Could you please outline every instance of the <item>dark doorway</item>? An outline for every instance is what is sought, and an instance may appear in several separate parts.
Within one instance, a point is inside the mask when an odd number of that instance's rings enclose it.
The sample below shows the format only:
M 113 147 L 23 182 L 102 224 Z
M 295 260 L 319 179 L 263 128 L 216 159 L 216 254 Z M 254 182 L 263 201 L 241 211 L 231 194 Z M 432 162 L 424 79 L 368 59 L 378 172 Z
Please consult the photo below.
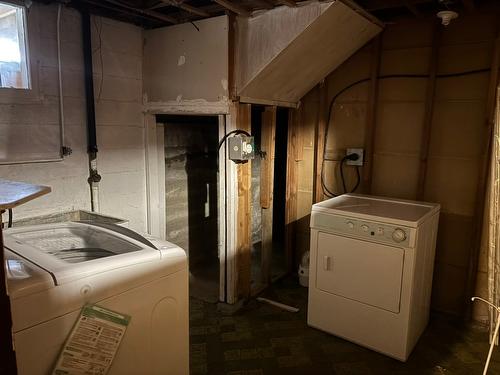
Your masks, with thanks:
M 165 165 L 166 233 L 167 240 L 180 246 L 186 250 L 189 256 L 190 288 L 190 295 L 209 302 L 217 302 L 219 298 L 218 216 L 218 155 L 217 151 L 218 141 L 218 116 L 157 116 L 157 122 L 164 122 Z
M 287 270 L 287 260 L 285 246 L 285 235 L 286 217 L 285 213 L 286 205 L 286 186 L 287 178 L 286 174 L 287 166 L 288 123 L 288 108 L 277 107 L 276 125 L 275 148 L 274 188 L 273 203 L 273 249 L 271 267 L 271 279 L 274 280 L 286 274 Z
M 261 205 L 261 183 L 263 159 L 271 157 L 259 152 L 269 140 L 264 139 L 266 133 L 263 129 L 263 113 L 270 108 L 258 105 L 252 105 L 251 122 L 251 133 L 254 138 L 256 149 L 256 156 L 252 163 L 251 171 L 252 175 L 251 201 L 252 229 L 251 233 L 252 237 L 251 289 L 253 294 L 257 294 L 270 283 L 287 274 L 287 259 L 285 251 L 285 223 L 286 189 L 287 151 L 288 133 L 288 108 L 276 108 L 276 124 L 274 150 L 274 163 L 272 208 L 265 209 Z M 264 231 L 270 232 L 272 229 L 272 244 L 271 249 L 267 244 Z M 269 219 L 264 220 L 264 211 L 272 213 L 272 223 L 269 223 Z M 271 261 L 266 262 L 265 257 Z
M 264 281 L 262 266 L 262 213 L 260 201 L 261 162 L 262 160 L 258 152 L 257 152 L 254 159 L 251 162 L 251 239 L 252 246 L 251 251 L 251 289 L 252 293 L 256 293 L 263 289 L 266 285 Z M 262 114 L 265 106 L 251 105 L 251 133 L 254 138 L 255 151 L 261 151 L 261 138 Z

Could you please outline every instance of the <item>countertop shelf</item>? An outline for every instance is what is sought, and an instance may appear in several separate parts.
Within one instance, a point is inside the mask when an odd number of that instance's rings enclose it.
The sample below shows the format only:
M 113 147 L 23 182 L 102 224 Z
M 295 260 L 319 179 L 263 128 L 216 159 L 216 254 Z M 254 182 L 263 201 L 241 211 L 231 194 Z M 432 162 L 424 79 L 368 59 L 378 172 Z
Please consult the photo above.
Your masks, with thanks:
M 35 185 L 27 183 L 0 179 L 0 211 L 8 210 L 49 193 L 52 189 L 47 186 Z

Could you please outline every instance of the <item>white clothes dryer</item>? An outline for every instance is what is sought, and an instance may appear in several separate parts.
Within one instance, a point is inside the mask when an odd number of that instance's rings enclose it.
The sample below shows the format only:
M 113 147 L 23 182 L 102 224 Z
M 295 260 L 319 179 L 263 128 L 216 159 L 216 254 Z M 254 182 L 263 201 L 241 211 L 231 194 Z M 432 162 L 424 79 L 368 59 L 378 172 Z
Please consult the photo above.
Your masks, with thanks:
M 436 204 L 354 194 L 345 194 L 313 205 L 311 219 L 310 271 L 308 310 L 308 324 L 312 326 L 400 360 L 406 360 L 428 323 L 438 221 L 440 206 Z

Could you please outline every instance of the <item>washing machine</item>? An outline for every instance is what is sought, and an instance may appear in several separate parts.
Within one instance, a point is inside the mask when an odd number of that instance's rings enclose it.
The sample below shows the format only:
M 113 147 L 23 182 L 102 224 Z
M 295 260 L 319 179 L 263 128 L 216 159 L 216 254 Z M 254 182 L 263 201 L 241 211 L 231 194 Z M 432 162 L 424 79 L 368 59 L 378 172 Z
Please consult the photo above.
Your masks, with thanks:
M 188 273 L 186 253 L 180 248 L 167 242 L 140 235 L 125 228 L 113 225 L 66 222 L 8 229 L 4 234 L 8 291 L 10 295 L 13 320 L 13 334 L 19 375 L 44 375 L 52 373 L 60 353 L 84 306 L 92 304 L 129 316 L 131 319 L 109 371 L 109 375 L 142 374 L 163 374 L 180 375 L 189 373 L 188 288 Z
M 354 194 L 346 194 L 313 205 L 311 219 L 310 275 L 308 309 L 308 321 L 309 325 L 405 362 L 428 323 L 437 231 L 440 206 L 436 204 Z

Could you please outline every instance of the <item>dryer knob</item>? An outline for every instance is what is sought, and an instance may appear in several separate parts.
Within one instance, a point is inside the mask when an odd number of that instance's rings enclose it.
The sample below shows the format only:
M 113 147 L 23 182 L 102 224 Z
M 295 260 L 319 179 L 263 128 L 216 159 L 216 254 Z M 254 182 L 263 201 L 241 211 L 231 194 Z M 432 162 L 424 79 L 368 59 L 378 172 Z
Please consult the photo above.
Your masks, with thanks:
M 393 231 L 392 236 L 393 240 L 397 242 L 403 242 L 406 238 L 406 234 L 403 229 L 398 228 Z

